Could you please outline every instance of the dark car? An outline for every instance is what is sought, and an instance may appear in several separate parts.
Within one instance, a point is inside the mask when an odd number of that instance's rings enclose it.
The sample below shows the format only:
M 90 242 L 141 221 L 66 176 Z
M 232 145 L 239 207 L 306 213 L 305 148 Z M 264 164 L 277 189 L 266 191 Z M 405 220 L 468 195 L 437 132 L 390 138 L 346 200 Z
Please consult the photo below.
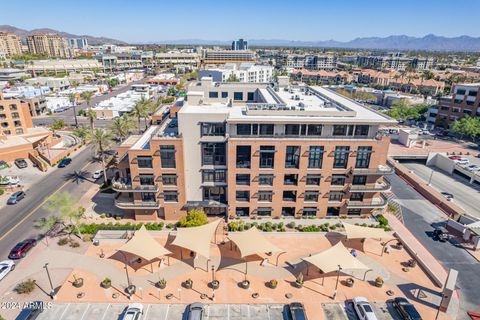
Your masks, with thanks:
M 191 304 L 187 307 L 188 317 L 187 319 L 190 320 L 200 320 L 204 319 L 204 305 L 201 303 L 196 302 Z
M 168 126 L 168 127 L 173 128 L 178 126 L 178 121 L 176 119 L 172 119 Z
M 288 319 L 295 320 L 307 320 L 306 312 L 303 304 L 302 303 L 294 302 L 295 303 L 290 303 L 288 307 Z
M 17 320 L 34 320 L 38 318 L 38 317 L 43 311 L 46 307 L 45 302 L 39 301 L 33 301 L 35 302 L 30 302 L 26 308 L 22 309 L 21 313 L 14 319 Z
M 21 191 L 17 191 L 11 195 L 7 201 L 7 204 L 12 205 L 17 203 L 25 197 L 25 192 Z
M 63 168 L 67 166 L 71 163 L 72 159 L 70 158 L 64 158 L 59 162 L 58 166 L 59 168 Z
M 405 298 L 401 297 L 398 297 L 393 300 L 393 305 L 394 307 L 402 317 L 402 319 L 407 320 L 420 320 L 422 319 L 420 315 L 413 305 Z
M 448 230 L 444 227 L 437 227 L 433 232 L 434 237 L 439 241 L 444 242 L 448 241 L 449 239 L 449 234 Z
M 24 160 L 26 159 L 16 159 L 14 162 L 17 167 L 21 169 L 26 168 L 28 165 L 26 161 Z
M 453 200 L 454 199 L 454 195 L 450 193 L 446 192 L 441 192 L 442 195 L 446 197 L 445 198 L 449 201 Z
M 11 259 L 18 259 L 23 258 L 26 256 L 27 252 L 31 250 L 37 243 L 35 239 L 28 239 L 18 243 L 10 252 L 8 258 Z

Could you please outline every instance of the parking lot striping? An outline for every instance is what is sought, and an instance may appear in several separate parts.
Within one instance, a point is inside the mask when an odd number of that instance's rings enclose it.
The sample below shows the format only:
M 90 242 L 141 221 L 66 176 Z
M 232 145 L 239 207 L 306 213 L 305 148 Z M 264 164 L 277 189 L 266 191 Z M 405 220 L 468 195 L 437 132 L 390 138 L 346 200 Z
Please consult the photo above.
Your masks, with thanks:
M 59 318 L 60 319 L 62 319 L 68 309 L 70 305 L 71 304 L 67 304 L 64 310 Z
M 92 304 L 87 304 L 87 307 L 86 307 L 84 312 L 83 313 L 81 318 L 80 319 L 80 320 L 84 320 L 83 319 L 85 316 L 91 305 Z
M 146 311 L 143 317 L 144 319 L 148 319 L 148 313 L 152 305 L 150 304 L 149 304 L 146 309 Z
M 165 316 L 165 319 L 168 319 L 168 315 L 170 307 L 170 303 L 169 305 L 168 303 L 167 308 Z
M 110 302 L 107 306 L 107 308 L 106 308 L 102 317 L 101 320 L 104 320 L 108 313 L 108 309 L 109 309 L 111 305 Z

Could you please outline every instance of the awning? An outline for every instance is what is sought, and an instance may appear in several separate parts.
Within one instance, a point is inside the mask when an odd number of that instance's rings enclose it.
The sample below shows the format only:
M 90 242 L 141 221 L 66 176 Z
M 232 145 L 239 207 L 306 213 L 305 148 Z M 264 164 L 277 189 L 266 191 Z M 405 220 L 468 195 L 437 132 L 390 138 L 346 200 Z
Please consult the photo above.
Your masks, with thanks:
M 252 227 L 246 231 L 234 233 L 230 233 L 228 237 L 232 241 L 236 244 L 240 251 L 242 258 L 250 255 L 271 252 L 282 252 L 284 251 L 277 247 L 265 238 L 262 234 L 256 227 Z
M 184 206 L 184 207 L 189 208 L 228 208 L 228 205 L 222 203 L 217 201 L 211 200 L 206 200 L 204 201 L 187 201 L 187 202 Z
M 136 231 L 131 239 L 121 247 L 117 250 L 132 254 L 141 258 L 145 260 L 150 261 L 156 258 L 170 254 L 171 252 L 165 248 L 158 242 L 152 237 L 146 229 L 143 224 L 140 229 Z
M 205 225 L 197 227 L 181 228 L 177 228 L 177 233 L 175 238 L 172 244 L 183 248 L 188 249 L 208 259 L 210 256 L 210 246 L 211 240 L 215 233 L 219 223 L 220 223 L 221 219 L 217 219 L 217 220 Z
M 302 258 L 302 260 L 310 263 L 326 273 L 337 271 L 339 268 L 339 265 L 342 270 L 368 270 L 369 268 L 362 263 L 356 258 L 352 256 L 350 252 L 344 246 L 340 241 L 334 246 L 322 252 L 316 254 L 309 257 Z
M 342 223 L 346 231 L 347 239 L 369 238 L 380 239 L 390 239 L 395 238 L 392 233 L 387 232 L 380 228 L 364 227 L 350 224 L 343 222 Z

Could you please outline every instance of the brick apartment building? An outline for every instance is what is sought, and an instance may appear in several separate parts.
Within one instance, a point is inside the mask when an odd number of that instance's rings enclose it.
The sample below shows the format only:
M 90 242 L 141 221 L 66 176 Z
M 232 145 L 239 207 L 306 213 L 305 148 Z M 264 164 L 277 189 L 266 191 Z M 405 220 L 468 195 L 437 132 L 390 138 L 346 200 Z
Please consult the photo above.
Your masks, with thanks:
M 470 84 L 456 84 L 453 89 L 453 93 L 451 97 L 446 97 L 439 99 L 438 111 L 436 118 L 436 122 L 438 125 L 442 125 L 446 127 L 457 119 L 467 116 L 480 116 L 480 83 L 472 83 Z
M 209 215 L 250 216 L 363 216 L 387 205 L 387 199 L 383 193 L 391 188 L 383 176 L 393 172 L 386 164 L 389 138 L 378 134 L 379 125 L 392 125 L 394 121 L 326 88 L 288 85 L 288 77 L 279 77 L 279 84 L 275 86 L 256 83 L 215 83 L 208 77 L 189 85 L 186 100 L 178 113 L 174 123 L 168 118 L 151 127 L 142 135 L 129 137 L 119 148 L 119 172 L 112 188 L 121 193 L 116 201 L 117 207 L 132 211 L 138 221 L 159 218 L 176 220 L 192 208 L 201 208 Z

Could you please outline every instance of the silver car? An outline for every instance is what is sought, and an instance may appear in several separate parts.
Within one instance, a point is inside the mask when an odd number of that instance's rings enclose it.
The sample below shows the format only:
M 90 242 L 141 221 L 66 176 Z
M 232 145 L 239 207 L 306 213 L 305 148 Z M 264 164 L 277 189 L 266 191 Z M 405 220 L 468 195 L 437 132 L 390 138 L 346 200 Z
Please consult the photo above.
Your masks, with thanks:
M 204 308 L 204 304 L 198 302 L 190 304 L 187 308 L 188 316 L 187 320 L 200 320 L 204 319 L 204 313 L 205 315 Z
M 372 307 L 368 301 L 365 297 L 356 297 L 352 299 L 354 308 L 356 313 L 360 320 L 378 320 Z

